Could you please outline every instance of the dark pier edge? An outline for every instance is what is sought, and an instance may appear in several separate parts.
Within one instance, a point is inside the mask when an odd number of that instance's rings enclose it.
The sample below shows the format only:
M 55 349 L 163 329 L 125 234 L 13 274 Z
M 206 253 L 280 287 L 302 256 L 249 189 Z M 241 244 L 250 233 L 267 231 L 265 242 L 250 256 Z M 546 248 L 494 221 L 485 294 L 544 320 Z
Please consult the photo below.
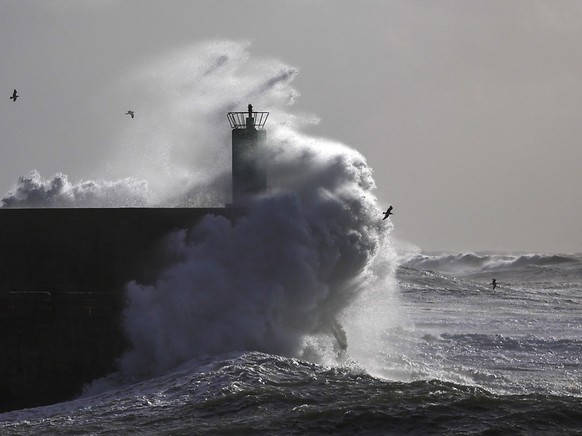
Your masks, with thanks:
M 70 399 L 81 393 L 83 386 L 93 380 L 106 375 L 115 369 L 116 361 L 128 346 L 122 328 L 125 284 L 132 279 L 146 284 L 155 278 L 156 271 L 165 261 L 161 247 L 164 236 L 177 229 L 190 229 L 206 215 L 222 216 L 232 221 L 243 215 L 244 209 L 232 207 L 199 209 L 189 208 L 21 209 L 0 209 L 0 412 L 49 404 Z

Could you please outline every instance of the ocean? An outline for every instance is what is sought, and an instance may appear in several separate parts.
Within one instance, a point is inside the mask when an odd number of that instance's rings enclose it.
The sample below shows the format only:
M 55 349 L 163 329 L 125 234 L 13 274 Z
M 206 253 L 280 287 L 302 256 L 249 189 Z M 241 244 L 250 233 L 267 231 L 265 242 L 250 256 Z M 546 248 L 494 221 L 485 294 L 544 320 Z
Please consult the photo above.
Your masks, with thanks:
M 348 333 L 348 347 L 333 364 L 316 363 L 305 359 L 256 351 L 236 351 L 193 359 L 158 376 L 131 381 L 126 379 L 104 391 L 61 404 L 0 414 L 0 433 L 4 435 L 43 434 L 443 434 L 580 434 L 582 430 L 582 255 L 503 254 L 410 254 L 396 269 L 396 290 L 390 297 L 392 307 L 397 304 L 398 320 L 370 336 L 380 339 L 379 348 L 362 353 Z M 496 290 L 489 285 L 493 277 L 497 280 Z M 353 344 L 356 356 L 350 355 Z
M 100 180 L 71 183 L 63 173 L 45 181 L 37 172 L 20 179 L 15 190 L 2 199 L 3 207 L 98 207 L 151 206 L 208 207 L 231 202 L 231 154 L 226 114 L 252 103 L 257 110 L 271 110 L 267 127 L 268 192 L 253 202 L 246 215 L 234 223 L 223 217 L 208 215 L 193 228 L 177 231 L 165 237 L 164 266 L 153 283 L 127 282 L 123 328 L 130 346 L 119 359 L 117 372 L 88 384 L 80 397 L 64 403 L 0 414 L 1 435 L 145 435 L 248 434 L 283 435 L 328 434 L 582 434 L 582 255 L 466 253 L 426 253 L 397 244 L 392 235 L 394 221 L 381 219 L 387 204 L 377 198 L 372 168 L 356 149 L 330 139 L 310 136 L 304 128 L 317 122 L 315 115 L 294 113 L 290 108 L 299 94 L 291 85 L 298 71 L 278 60 L 250 56 L 248 42 L 212 41 L 190 47 L 140 67 L 124 83 L 152 100 L 121 137 L 119 154 L 110 159 L 111 166 L 122 170 L 117 181 Z M 395 204 L 395 221 L 405 216 Z M 384 185 L 383 193 L 397 188 Z

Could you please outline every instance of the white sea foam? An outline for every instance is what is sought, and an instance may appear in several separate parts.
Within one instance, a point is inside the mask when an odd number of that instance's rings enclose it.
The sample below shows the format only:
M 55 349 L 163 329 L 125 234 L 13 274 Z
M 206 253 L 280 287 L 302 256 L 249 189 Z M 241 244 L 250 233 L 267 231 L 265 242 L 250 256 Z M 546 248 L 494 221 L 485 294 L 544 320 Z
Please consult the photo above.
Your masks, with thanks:
M 71 184 L 67 175 L 60 173 L 56 174 L 52 179 L 44 179 L 38 171 L 32 171 L 27 175 L 20 177 L 14 189 L 6 194 L 1 200 L 2 207 L 11 208 L 65 207 L 110 207 L 131 206 L 135 207 L 146 206 L 150 204 L 147 182 L 131 178 L 127 178 L 114 181 L 98 180 L 89 180 Z

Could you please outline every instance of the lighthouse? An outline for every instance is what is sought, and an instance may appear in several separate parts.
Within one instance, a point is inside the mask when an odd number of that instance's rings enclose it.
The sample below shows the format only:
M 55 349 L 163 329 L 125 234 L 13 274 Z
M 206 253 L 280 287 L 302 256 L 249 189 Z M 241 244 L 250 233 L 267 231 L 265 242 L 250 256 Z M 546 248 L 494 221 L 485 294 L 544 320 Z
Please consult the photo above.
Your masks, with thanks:
M 232 205 L 237 206 L 244 205 L 254 196 L 265 192 L 267 188 L 267 182 L 265 156 L 266 138 L 266 132 L 264 128 L 269 112 L 255 112 L 249 103 L 247 112 L 229 112 L 227 116 L 232 130 Z
M 266 191 L 267 185 L 265 150 L 267 112 L 255 112 L 250 104 L 247 111 L 227 113 L 232 130 L 232 202 L 231 207 L 201 208 L 176 207 L 38 208 L 0 208 L 0 264 L 3 268 L 0 280 L 0 412 L 44 405 L 67 400 L 77 395 L 87 383 L 111 373 L 128 344 L 123 328 L 127 283 L 132 281 L 149 286 L 168 265 L 160 251 L 168 235 L 179 230 L 191 229 L 209 215 L 223 217 L 233 223 L 247 212 L 245 207 L 251 198 Z

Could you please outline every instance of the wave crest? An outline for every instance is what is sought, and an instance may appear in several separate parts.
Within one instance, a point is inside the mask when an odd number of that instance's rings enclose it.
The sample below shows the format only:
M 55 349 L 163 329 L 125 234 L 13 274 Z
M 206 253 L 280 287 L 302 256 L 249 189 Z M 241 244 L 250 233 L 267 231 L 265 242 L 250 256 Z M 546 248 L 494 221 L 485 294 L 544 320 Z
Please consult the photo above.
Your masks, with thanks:
M 66 174 L 58 173 L 51 180 L 42 178 L 38 171 L 34 170 L 27 175 L 19 177 L 15 190 L 6 194 L 1 200 L 2 207 L 9 208 L 71 207 L 125 207 L 129 206 L 138 207 L 150 205 L 147 182 L 131 178 L 127 178 L 115 181 L 82 181 L 73 185 Z

